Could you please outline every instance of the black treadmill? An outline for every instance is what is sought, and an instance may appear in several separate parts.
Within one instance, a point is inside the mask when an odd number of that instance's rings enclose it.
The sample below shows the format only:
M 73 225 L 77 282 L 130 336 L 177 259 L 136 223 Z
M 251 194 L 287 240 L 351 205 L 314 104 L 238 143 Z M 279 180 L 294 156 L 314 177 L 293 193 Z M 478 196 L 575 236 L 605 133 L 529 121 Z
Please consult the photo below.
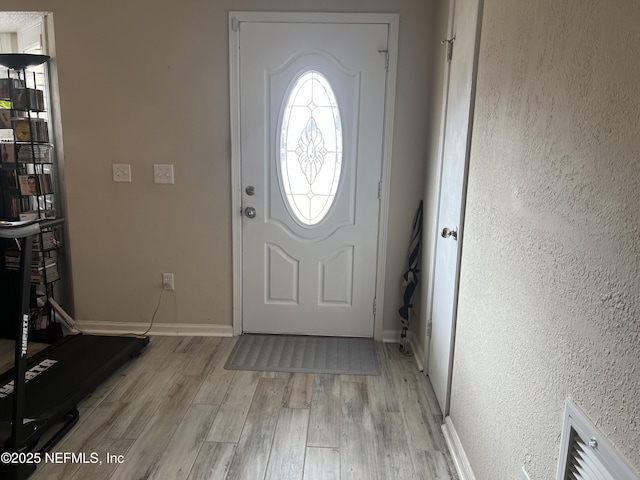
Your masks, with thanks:
M 80 334 L 68 335 L 27 360 L 27 346 L 29 329 L 30 271 L 33 235 L 38 234 L 44 229 L 60 225 L 64 219 L 48 219 L 28 222 L 10 222 L 0 221 L 0 237 L 21 239 L 21 313 L 16 322 L 15 359 L 14 368 L 0 375 L 0 446 L 2 452 L 29 453 L 37 452 L 43 455 L 55 445 L 71 428 L 78 420 L 77 404 L 88 395 L 117 369 L 139 354 L 149 342 L 148 336 L 97 336 Z M 37 463 L 10 463 L 0 462 L 0 479 L 26 479 L 37 467 Z

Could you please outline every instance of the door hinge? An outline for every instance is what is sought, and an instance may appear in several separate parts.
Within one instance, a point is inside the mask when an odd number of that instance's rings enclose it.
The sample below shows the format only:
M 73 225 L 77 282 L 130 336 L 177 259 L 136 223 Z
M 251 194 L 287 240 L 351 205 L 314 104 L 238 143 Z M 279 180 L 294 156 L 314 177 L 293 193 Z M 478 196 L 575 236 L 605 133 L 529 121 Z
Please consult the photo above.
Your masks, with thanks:
M 373 302 L 373 314 L 375 317 L 377 310 L 377 301 L 376 297 L 374 297 Z
M 381 200 L 382 196 L 382 182 L 379 182 L 378 189 L 378 199 Z
M 388 71 L 389 67 L 389 53 L 388 49 L 378 49 L 378 53 L 384 53 L 385 55 L 385 70 Z
M 451 62 L 452 58 L 453 45 L 455 40 L 455 36 L 450 39 L 445 39 L 441 41 L 441 44 L 445 44 L 447 45 L 447 49 L 446 56 L 447 62 Z
M 238 32 L 240 27 L 238 19 L 236 17 L 232 17 L 231 20 L 231 27 L 234 32 Z

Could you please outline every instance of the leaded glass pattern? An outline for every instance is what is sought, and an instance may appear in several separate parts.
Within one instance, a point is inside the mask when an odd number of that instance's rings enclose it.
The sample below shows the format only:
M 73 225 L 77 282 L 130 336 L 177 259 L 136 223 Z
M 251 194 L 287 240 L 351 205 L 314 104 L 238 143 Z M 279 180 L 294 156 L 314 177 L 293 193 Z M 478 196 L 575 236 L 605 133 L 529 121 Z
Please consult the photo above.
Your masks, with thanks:
M 280 174 L 285 197 L 295 218 L 301 223 L 309 226 L 317 224 L 327 215 L 335 198 L 339 183 L 342 164 L 342 131 L 340 114 L 335 95 L 327 79 L 319 71 L 309 70 L 299 76 L 289 93 L 284 109 L 280 134 Z

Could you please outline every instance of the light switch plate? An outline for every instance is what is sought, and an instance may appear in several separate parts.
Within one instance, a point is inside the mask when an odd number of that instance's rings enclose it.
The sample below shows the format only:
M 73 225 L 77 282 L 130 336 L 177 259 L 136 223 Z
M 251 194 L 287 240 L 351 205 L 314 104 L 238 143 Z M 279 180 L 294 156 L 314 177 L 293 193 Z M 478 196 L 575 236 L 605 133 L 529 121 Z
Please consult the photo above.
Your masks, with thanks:
M 132 182 L 131 171 L 131 166 L 128 164 L 113 164 L 113 182 L 125 182 L 129 183 Z
M 174 173 L 172 164 L 154 164 L 154 183 L 163 184 L 174 184 Z

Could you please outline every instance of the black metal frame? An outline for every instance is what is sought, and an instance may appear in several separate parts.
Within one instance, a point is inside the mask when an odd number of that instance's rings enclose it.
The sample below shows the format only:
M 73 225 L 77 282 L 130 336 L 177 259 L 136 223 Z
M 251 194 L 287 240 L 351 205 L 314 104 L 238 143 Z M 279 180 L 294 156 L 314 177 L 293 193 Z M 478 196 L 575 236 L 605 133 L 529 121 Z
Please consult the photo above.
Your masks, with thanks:
M 13 395 L 12 436 L 8 448 L 13 451 L 19 451 L 29 430 L 33 429 L 34 425 L 24 424 L 25 387 L 25 376 L 27 360 L 27 347 L 29 334 L 31 271 L 33 236 L 40 233 L 44 229 L 60 225 L 64 222 L 63 218 L 28 222 L 0 222 L 0 238 L 18 239 L 21 244 L 20 270 L 21 274 L 20 289 L 21 303 L 20 318 L 17 324 L 15 347 L 15 358 L 13 387 L 14 391 Z
M 26 113 L 25 119 L 28 123 L 30 131 L 30 140 L 19 142 L 14 134 L 14 164 L 16 178 L 18 178 L 18 173 L 30 165 L 37 179 L 39 174 L 44 175 L 46 164 L 54 162 L 50 159 L 46 162 L 37 161 L 35 146 L 50 145 L 49 141 L 43 141 L 35 139 L 36 131 L 34 120 L 40 118 L 40 113 L 44 113 L 46 109 L 44 105 L 40 106 L 36 98 L 34 105 L 26 68 L 48 62 L 50 57 L 46 55 L 7 53 L 0 55 L 0 64 L 8 69 L 7 73 L 9 98 L 13 99 L 14 90 L 11 71 L 16 72 L 18 80 L 22 80 L 26 103 L 17 108 L 12 103 L 11 107 L 12 117 L 19 111 Z M 42 265 L 42 278 L 39 287 L 47 298 L 53 298 L 55 285 L 58 279 L 47 278 L 47 258 L 50 254 L 42 248 L 44 238 L 40 236 L 41 250 L 39 254 Z M 40 181 L 35 182 L 38 220 L 45 220 L 47 211 L 47 205 L 51 198 L 54 198 L 55 207 L 57 207 L 57 200 L 53 192 L 46 193 L 42 189 Z M 49 319 L 46 337 L 37 340 L 51 343 L 60 339 L 62 335 L 61 330 L 56 330 L 50 307 L 46 307 Z M 8 202 L 9 194 L 2 192 L 2 210 L 0 218 L 10 219 L 15 217 L 7 212 L 12 207 L 4 202 Z M 18 159 L 18 146 L 30 148 L 31 162 L 25 162 L 22 166 Z M 33 73 L 32 88 L 37 89 L 36 73 Z M 20 194 L 21 203 L 26 199 Z M 51 172 L 53 182 L 54 168 Z M 20 209 L 25 208 L 22 203 Z

